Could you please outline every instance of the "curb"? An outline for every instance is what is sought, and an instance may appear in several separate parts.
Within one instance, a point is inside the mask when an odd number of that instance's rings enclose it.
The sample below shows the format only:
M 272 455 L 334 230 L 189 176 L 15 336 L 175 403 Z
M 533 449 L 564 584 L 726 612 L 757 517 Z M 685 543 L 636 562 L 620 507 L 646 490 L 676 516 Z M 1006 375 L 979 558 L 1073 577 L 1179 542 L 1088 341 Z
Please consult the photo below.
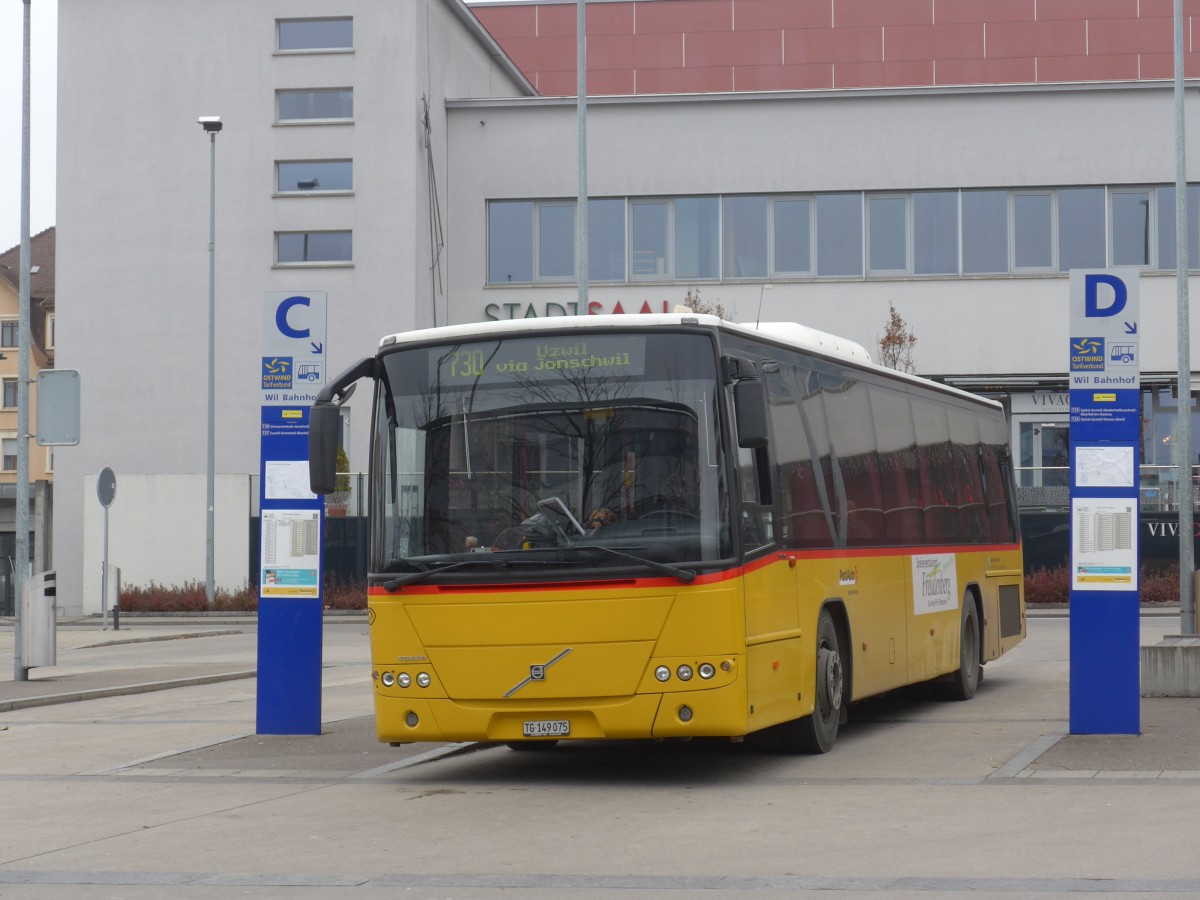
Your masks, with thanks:
M 22 709 L 158 691 L 182 687 L 204 685 L 256 677 L 258 670 L 245 670 L 233 672 L 184 678 L 165 681 L 142 683 L 29 697 L 0 701 L 0 713 Z

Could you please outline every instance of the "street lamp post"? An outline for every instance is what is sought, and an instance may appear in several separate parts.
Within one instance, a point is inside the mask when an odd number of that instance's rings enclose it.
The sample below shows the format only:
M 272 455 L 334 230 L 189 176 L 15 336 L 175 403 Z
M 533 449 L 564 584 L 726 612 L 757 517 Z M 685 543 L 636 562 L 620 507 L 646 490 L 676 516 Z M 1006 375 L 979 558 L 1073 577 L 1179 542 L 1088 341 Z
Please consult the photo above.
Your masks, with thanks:
M 29 560 L 29 369 L 31 300 L 30 295 L 31 257 L 30 222 L 30 169 L 31 9 L 30 0 L 24 0 L 22 101 L 20 247 L 17 404 L 18 408 L 17 443 L 17 476 L 15 496 L 14 657 L 14 681 L 28 681 L 28 668 L 24 664 L 22 646 L 24 626 L 21 609 Z
M 207 398 L 206 516 L 206 607 L 211 611 L 215 609 L 214 585 L 215 435 L 215 137 L 223 129 L 220 116 L 200 116 L 198 121 L 210 138 L 210 207 L 208 257 L 209 261 L 208 284 Z

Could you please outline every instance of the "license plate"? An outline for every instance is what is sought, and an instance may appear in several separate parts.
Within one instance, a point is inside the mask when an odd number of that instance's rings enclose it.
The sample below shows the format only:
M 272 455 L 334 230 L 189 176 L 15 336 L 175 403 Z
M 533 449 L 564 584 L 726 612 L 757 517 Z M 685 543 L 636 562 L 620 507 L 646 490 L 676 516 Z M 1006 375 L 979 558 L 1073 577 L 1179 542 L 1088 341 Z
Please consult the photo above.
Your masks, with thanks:
M 534 720 L 523 722 L 523 734 L 527 737 L 564 737 L 570 734 L 570 725 L 569 720 Z

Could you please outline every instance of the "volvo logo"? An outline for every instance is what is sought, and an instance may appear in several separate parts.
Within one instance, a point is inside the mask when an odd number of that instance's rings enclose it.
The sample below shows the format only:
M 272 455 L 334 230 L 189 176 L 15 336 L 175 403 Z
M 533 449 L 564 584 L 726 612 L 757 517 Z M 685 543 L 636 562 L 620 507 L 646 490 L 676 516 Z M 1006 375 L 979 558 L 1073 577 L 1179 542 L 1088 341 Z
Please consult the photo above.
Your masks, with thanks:
M 529 672 L 529 676 L 507 691 L 503 696 L 507 698 L 515 693 L 531 682 L 536 681 L 544 681 L 546 676 L 546 670 L 551 666 L 562 659 L 571 652 L 573 648 L 566 648 L 551 659 L 543 664 L 531 664 Z

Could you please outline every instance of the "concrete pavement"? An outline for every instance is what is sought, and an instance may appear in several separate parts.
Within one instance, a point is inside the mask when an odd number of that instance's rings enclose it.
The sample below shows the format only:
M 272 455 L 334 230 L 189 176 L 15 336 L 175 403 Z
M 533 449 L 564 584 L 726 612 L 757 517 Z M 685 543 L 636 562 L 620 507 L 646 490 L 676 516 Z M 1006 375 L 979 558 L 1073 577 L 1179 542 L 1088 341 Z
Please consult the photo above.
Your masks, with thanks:
M 1067 619 L 1034 616 L 1025 643 L 989 667 L 979 694 L 971 703 L 934 702 L 917 689 L 856 705 L 834 752 L 820 757 L 786 757 L 753 743 L 563 744 L 552 754 L 513 753 L 502 747 L 416 745 L 391 749 L 374 741 L 365 620 L 326 623 L 321 736 L 255 735 L 253 679 L 0 712 L 0 808 L 23 811 L 0 834 L 0 898 L 282 896 L 302 885 L 314 896 L 340 897 L 403 890 L 416 897 L 626 897 L 845 894 L 911 896 L 1200 895 L 1200 865 L 1194 854 L 1195 808 L 1200 802 L 1200 700 L 1144 700 L 1140 736 L 1067 736 Z M 145 677 L 204 665 L 234 673 L 254 668 L 256 639 L 254 622 L 123 624 L 121 637 L 87 624 L 63 628 L 56 670 L 41 682 L 54 689 L 111 671 Z M 1177 618 L 1144 617 L 1142 643 L 1178 630 Z M 0 683 L 0 698 L 13 689 L 10 675 Z

